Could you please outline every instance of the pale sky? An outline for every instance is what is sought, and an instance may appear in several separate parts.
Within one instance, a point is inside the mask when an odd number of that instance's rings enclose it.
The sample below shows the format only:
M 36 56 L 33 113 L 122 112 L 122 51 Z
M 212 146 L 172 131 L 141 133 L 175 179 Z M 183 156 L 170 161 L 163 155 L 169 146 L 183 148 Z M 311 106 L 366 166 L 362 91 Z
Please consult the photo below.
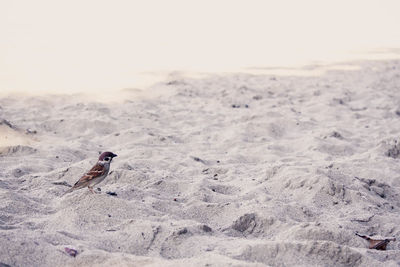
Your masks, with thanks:
M 369 59 L 365 52 L 379 48 L 400 48 L 400 1 L 396 0 L 292 0 L 261 1 L 251 0 L 158 0 L 129 1 L 117 0 L 0 0 L 0 91 L 28 91 L 73 92 L 91 90 L 107 90 L 143 86 L 148 72 L 170 71 L 219 72 L 239 71 L 249 67 L 291 66 L 316 61 L 335 61 L 360 57 Z

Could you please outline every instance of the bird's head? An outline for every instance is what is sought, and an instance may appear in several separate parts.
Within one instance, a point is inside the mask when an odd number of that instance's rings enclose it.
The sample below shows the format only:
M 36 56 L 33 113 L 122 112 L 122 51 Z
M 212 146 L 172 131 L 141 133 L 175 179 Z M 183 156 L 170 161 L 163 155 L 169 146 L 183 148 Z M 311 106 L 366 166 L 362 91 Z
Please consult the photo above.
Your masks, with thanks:
M 103 152 L 99 157 L 99 161 L 107 162 L 110 163 L 114 157 L 117 157 L 117 155 L 111 152 Z

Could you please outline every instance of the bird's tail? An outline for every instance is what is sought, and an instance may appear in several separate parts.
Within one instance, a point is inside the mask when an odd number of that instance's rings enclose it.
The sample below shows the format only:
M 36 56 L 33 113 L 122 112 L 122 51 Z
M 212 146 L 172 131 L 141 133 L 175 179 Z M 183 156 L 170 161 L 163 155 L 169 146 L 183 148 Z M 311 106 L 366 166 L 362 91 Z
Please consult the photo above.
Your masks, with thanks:
M 61 197 L 67 194 L 72 192 L 72 190 L 73 192 L 75 188 L 73 187 L 71 187 L 71 188 L 62 194 Z

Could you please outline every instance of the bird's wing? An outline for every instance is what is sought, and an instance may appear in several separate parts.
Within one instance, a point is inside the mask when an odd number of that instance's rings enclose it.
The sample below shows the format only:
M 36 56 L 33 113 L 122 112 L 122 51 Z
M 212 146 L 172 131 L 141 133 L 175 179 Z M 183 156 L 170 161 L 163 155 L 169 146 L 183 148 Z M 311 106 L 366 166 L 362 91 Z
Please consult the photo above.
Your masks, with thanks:
M 84 175 L 74 184 L 73 188 L 77 188 L 87 186 L 90 181 L 105 174 L 106 170 L 102 165 L 97 164 L 93 166 L 91 170 Z

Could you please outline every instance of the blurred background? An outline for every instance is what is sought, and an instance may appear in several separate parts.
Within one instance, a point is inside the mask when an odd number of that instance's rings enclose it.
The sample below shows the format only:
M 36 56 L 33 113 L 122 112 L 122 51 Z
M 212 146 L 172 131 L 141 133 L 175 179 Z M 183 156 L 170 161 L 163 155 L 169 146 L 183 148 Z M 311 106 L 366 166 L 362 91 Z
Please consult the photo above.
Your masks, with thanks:
M 378 59 L 399 57 L 400 39 L 400 0 L 337 0 L 333 1 L 313 0 L 294 1 L 284 0 L 277 1 L 237 0 L 205 0 L 201 1 L 179 0 L 160 1 L 88 0 L 38 0 L 34 1 L 26 0 L 13 1 L 0 0 L 0 92 L 68 93 L 117 90 L 123 88 L 143 88 L 162 79 L 171 72 L 185 74 L 240 72 L 260 72 L 282 67 L 299 67 L 311 64 L 326 64 L 363 59 Z

